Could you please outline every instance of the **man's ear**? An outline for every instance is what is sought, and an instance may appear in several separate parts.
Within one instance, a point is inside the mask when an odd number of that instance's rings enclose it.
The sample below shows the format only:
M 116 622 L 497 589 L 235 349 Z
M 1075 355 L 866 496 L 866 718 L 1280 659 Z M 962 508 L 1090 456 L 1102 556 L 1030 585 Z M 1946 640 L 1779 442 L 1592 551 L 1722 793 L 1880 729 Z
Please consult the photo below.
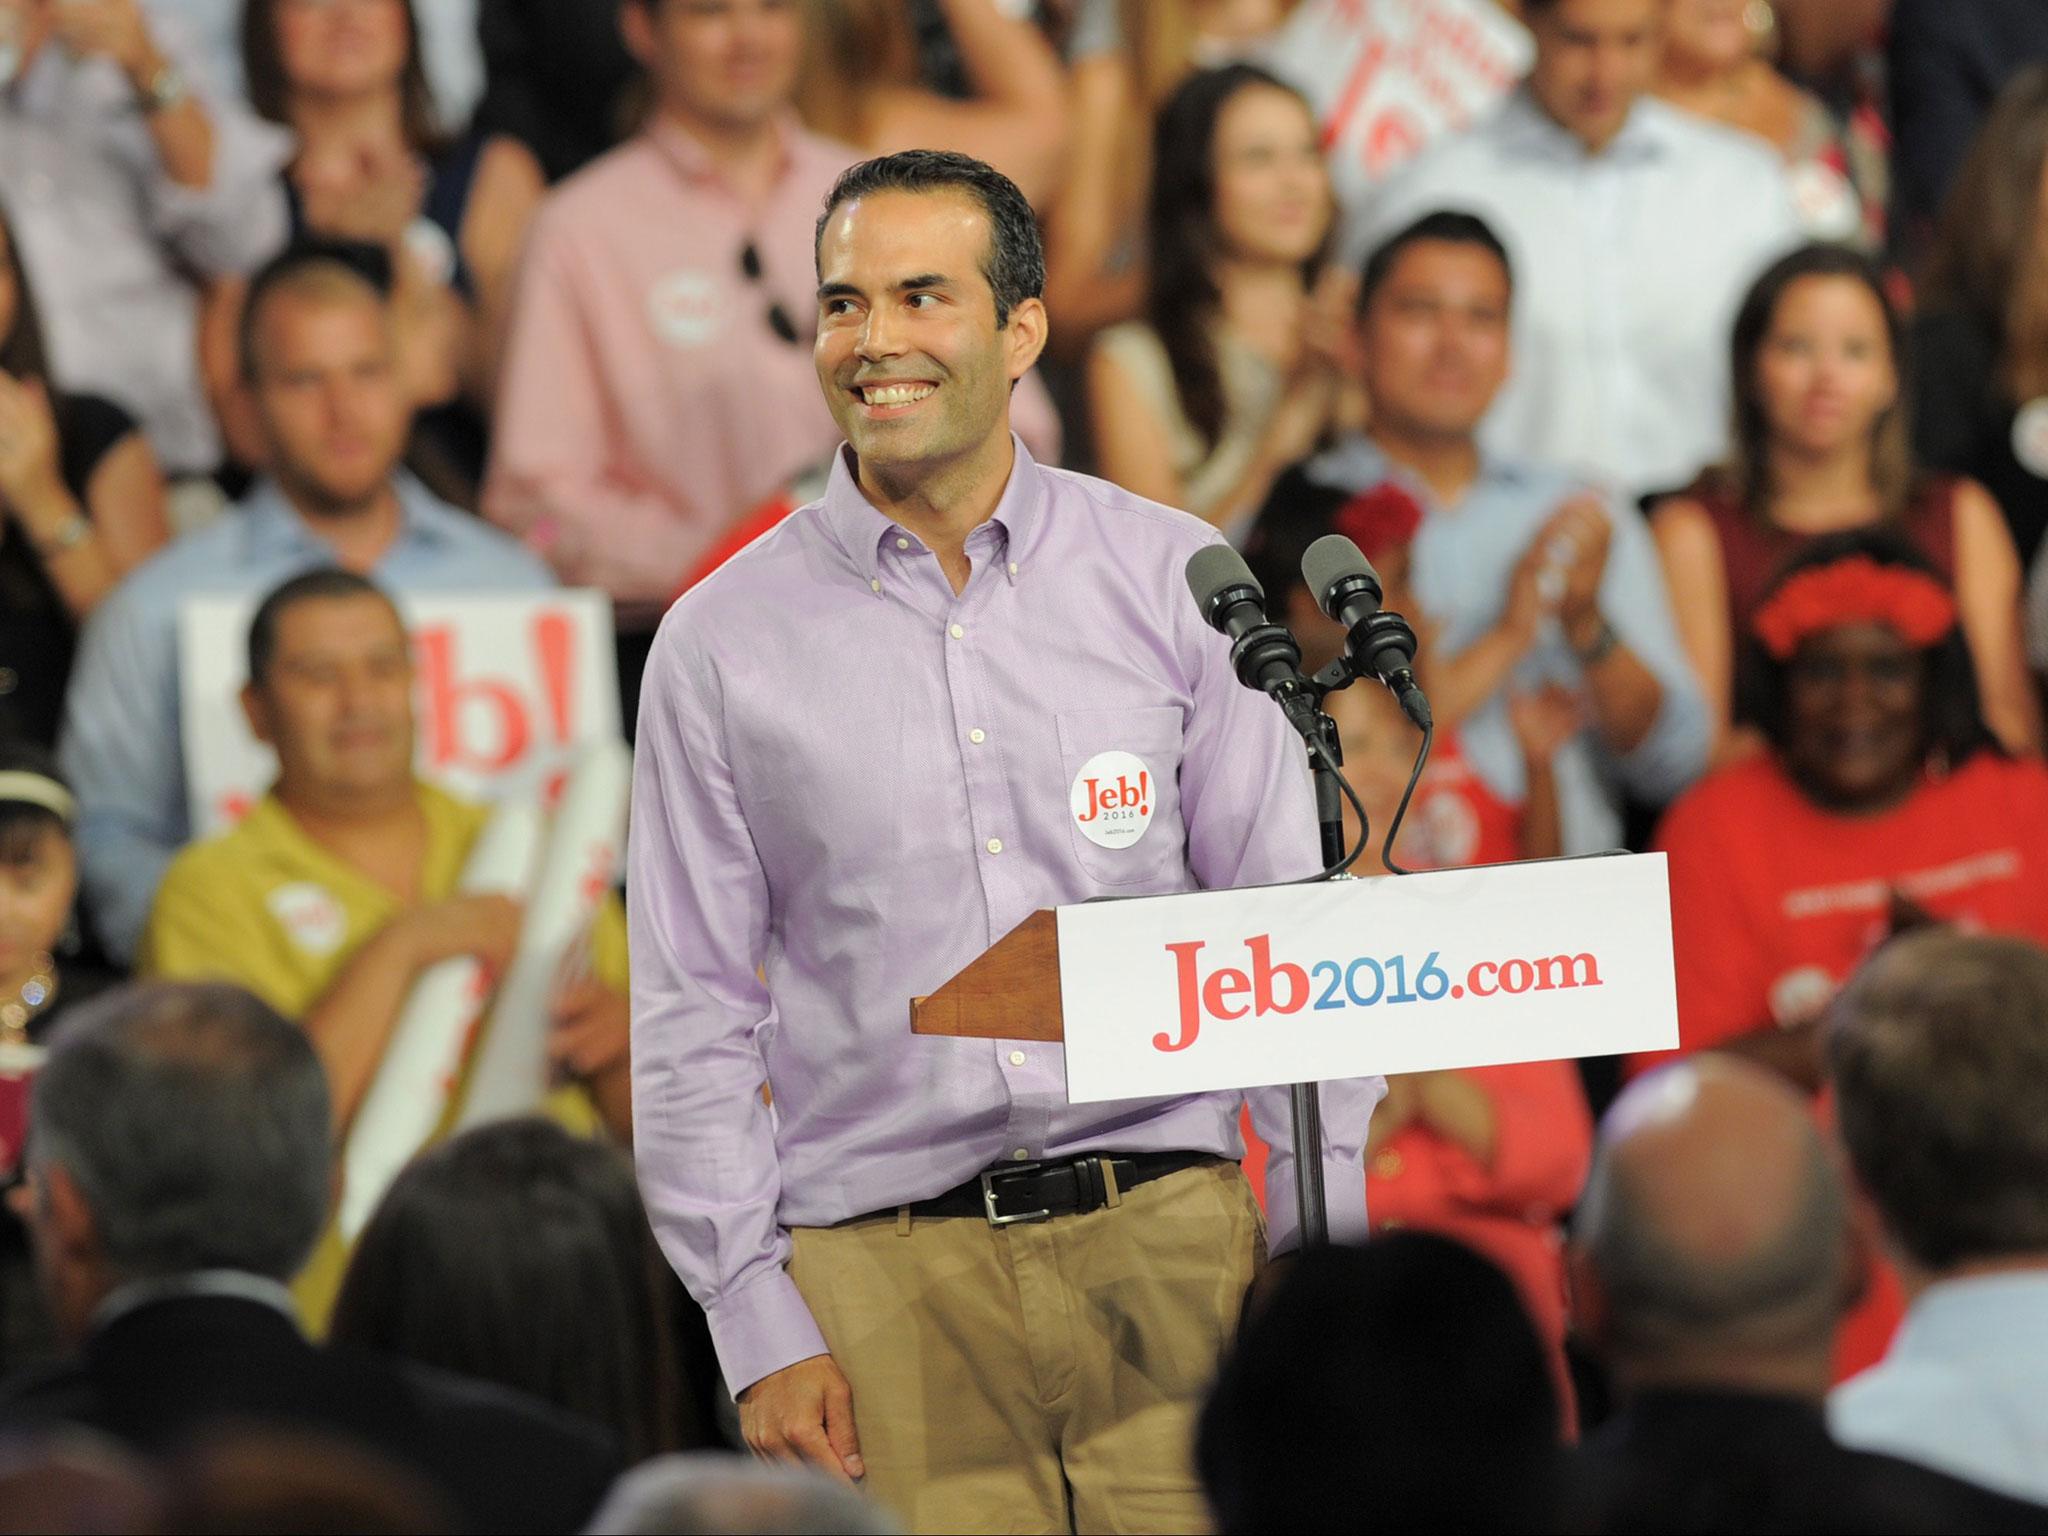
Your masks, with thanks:
M 1006 373 L 1012 383 L 1018 381 L 1035 365 L 1045 348 L 1049 333 L 1049 318 L 1043 301 L 1038 298 L 1027 298 L 1012 306 L 1004 332 L 1007 339 Z
M 627 51 L 641 69 L 650 72 L 654 69 L 659 47 L 655 32 L 653 10 L 660 0 L 626 0 L 618 9 L 618 24 L 620 35 Z
M 1596 1270 L 1585 1250 L 1573 1242 L 1566 1249 L 1566 1277 L 1570 1307 L 1576 1330 L 1596 1353 L 1604 1356 L 1611 1323 L 1611 1312 Z
M 266 701 L 254 682 L 250 681 L 243 686 L 239 696 L 239 702 L 252 734 L 263 744 L 274 748 L 275 744 L 271 730 L 269 709 Z
M 1846 1251 L 1843 1273 L 1841 1308 L 1843 1316 L 1862 1302 L 1893 1246 L 1878 1207 L 1854 1173 L 1848 1169 L 1848 1208 L 1844 1241 Z M 1925 1283 L 1917 1266 L 1893 1250 L 1889 1255 L 1909 1298 Z
M 61 1257 L 67 1264 L 98 1263 L 101 1253 L 96 1221 L 81 1190 L 67 1169 L 57 1164 L 45 1164 L 36 1171 L 38 1194 L 36 1206 L 40 1240 L 52 1248 L 52 1257 Z

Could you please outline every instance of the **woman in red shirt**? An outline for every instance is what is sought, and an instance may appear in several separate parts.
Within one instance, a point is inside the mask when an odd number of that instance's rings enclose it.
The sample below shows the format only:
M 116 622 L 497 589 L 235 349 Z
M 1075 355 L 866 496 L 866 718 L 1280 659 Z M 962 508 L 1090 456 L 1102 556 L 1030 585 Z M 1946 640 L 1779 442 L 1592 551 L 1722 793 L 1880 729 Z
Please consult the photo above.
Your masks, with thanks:
M 1727 1048 L 1765 1062 L 1811 1092 L 1821 1084 L 1820 1014 L 1860 961 L 1900 927 L 1933 920 L 2048 940 L 2048 769 L 2002 752 L 1983 723 L 1954 599 L 1924 558 L 1891 536 L 1868 531 L 1824 539 L 1792 563 L 1759 610 L 1753 633 L 1754 696 L 1745 708 L 1770 750 L 1711 774 L 1670 809 L 1656 841 L 1669 858 L 1682 1049 Z
M 1938 921 L 2048 941 L 2048 768 L 2004 753 L 1985 726 L 1954 599 L 1929 562 L 1892 535 L 1864 531 L 1821 540 L 1792 562 L 1757 612 L 1746 672 L 1755 681 L 1743 712 L 1768 742 L 1768 750 L 1714 772 L 1670 809 L 1656 840 L 1669 859 L 1681 1050 L 1726 1049 L 1768 1065 L 1811 1093 L 1824 1116 L 1821 1018 L 1835 993 L 1871 952 L 1902 928 Z M 1880 1357 L 1901 1312 L 1896 1280 L 1880 1267 L 1864 1302 L 1847 1321 L 1836 1354 L 1842 1377 Z M 1632 1057 L 1633 1074 L 1671 1054 Z

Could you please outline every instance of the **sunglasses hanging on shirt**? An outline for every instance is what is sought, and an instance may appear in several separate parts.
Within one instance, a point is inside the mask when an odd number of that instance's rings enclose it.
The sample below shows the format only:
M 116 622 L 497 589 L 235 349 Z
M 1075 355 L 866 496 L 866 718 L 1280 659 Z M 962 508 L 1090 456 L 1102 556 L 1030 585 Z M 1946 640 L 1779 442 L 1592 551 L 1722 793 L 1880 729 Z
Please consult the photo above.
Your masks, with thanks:
M 800 345 L 804 341 L 793 319 L 780 301 L 771 297 L 765 313 L 768 326 L 779 339 L 789 345 Z M 743 277 L 751 284 L 758 286 L 763 284 L 764 270 L 756 244 L 750 239 L 743 245 L 740 255 L 740 267 Z

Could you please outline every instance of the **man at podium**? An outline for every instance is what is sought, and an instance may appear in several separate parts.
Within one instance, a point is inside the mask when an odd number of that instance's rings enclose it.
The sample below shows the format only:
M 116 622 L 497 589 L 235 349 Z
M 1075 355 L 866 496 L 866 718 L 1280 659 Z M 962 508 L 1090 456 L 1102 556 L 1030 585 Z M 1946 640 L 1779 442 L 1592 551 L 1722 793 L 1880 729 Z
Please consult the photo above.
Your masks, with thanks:
M 1273 704 L 1236 683 L 1227 648 L 1188 600 L 1182 569 L 1215 530 L 1097 480 L 1038 466 L 1010 432 L 1009 393 L 1046 341 L 1043 256 L 1028 204 L 1008 179 L 965 156 L 916 150 L 856 165 L 836 185 L 818 235 L 817 376 L 846 440 L 825 492 L 682 597 L 659 629 L 643 693 L 629 860 L 636 1149 L 644 1196 L 663 1249 L 703 1306 L 751 1447 L 859 1480 L 918 1529 L 1191 1530 L 1208 1524 L 1190 1464 L 1192 1416 L 1267 1240 L 1237 1158 L 1239 1093 L 1069 1106 L 1057 1044 L 912 1036 L 907 1001 L 935 989 L 1038 908 L 1090 899 L 1271 882 L 1314 872 L 1319 847 L 1303 748 Z M 1378 1078 L 1325 1087 L 1325 1173 L 1334 1238 L 1364 1237 L 1362 1149 Z M 1285 1089 L 1251 1092 L 1252 1120 L 1277 1150 L 1267 1173 L 1274 1248 L 1295 1242 L 1294 1165 Z

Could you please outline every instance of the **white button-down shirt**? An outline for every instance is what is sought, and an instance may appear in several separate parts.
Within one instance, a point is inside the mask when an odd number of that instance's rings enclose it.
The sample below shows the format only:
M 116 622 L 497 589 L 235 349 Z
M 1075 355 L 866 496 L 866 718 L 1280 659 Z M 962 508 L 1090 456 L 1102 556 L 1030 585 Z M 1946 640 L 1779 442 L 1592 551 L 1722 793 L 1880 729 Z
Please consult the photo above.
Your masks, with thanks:
M 1513 373 L 1481 429 L 1484 444 L 1503 459 L 1554 463 L 1636 495 L 1680 487 L 1725 452 L 1728 433 L 1728 335 L 1741 295 L 1766 264 L 1799 242 L 1799 223 L 1781 160 L 1765 142 L 1646 98 L 1637 103 L 1617 138 L 1596 155 L 1542 111 L 1524 88 L 1466 134 L 1440 142 L 1388 182 L 1348 223 L 1343 250 L 1354 267 L 1379 243 L 1427 212 L 1450 208 L 1484 217 L 1508 248 L 1514 270 Z
M 1827 1403 L 1830 1431 L 1844 1445 L 1907 1459 L 2036 1503 L 2048 1504 L 2048 1267 L 1951 1279 L 1933 1285 L 1914 1302 L 1883 1360 L 1836 1389 Z
M 283 246 L 289 231 L 279 172 L 291 154 L 291 136 L 228 99 L 206 98 L 206 72 L 175 27 L 159 24 L 156 41 L 204 102 L 213 130 L 212 178 L 204 188 L 179 185 L 166 172 L 133 89 L 116 65 L 100 57 L 75 58 L 54 39 L 43 46 L 23 76 L 0 91 L 0 202 L 8 209 L 21 263 L 33 286 L 56 382 L 66 389 L 111 397 L 137 415 L 164 466 L 175 472 L 209 471 L 219 459 L 220 440 L 197 373 L 199 287 L 206 279 L 249 272 Z

